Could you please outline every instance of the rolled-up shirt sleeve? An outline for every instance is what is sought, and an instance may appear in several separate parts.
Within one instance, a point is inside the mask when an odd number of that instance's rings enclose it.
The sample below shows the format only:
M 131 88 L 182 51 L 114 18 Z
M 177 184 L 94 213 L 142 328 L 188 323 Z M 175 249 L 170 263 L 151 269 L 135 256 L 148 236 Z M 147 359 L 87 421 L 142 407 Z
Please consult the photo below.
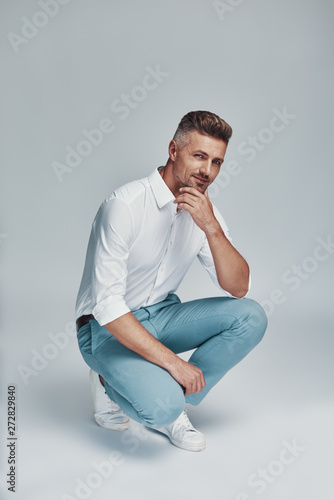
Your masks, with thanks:
M 200 262 L 203 266 L 208 272 L 211 278 L 215 285 L 227 295 L 231 297 L 236 297 L 221 287 L 218 281 L 217 275 L 211 250 L 206 236 L 205 235 L 203 244 L 200 251 L 197 256 Z M 213 205 L 214 214 L 220 225 L 225 235 L 232 245 L 232 239 L 229 234 L 229 230 L 227 225 L 224 219 L 217 208 Z M 251 283 L 251 276 L 249 276 L 249 285 L 247 295 L 250 289 Z
M 117 198 L 112 198 L 102 204 L 94 220 L 92 230 L 92 234 L 94 249 L 93 262 L 91 280 L 93 304 L 93 315 L 100 325 L 104 325 L 131 311 L 124 300 L 126 291 L 127 275 L 127 265 L 129 253 L 129 249 L 133 235 L 133 219 L 128 205 L 123 201 Z

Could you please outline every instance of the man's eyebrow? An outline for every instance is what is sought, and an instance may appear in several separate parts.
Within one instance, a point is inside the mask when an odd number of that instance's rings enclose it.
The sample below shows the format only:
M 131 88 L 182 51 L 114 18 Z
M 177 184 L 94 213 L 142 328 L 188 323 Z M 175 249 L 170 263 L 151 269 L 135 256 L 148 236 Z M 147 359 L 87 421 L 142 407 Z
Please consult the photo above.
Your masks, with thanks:
M 204 156 L 208 157 L 208 154 L 204 151 L 200 149 L 189 150 L 189 148 L 187 148 L 190 155 L 191 154 L 197 154 L 199 153 L 203 155 Z
M 201 153 L 203 155 L 208 156 L 208 154 L 204 151 L 200 149 L 194 151 L 197 153 Z

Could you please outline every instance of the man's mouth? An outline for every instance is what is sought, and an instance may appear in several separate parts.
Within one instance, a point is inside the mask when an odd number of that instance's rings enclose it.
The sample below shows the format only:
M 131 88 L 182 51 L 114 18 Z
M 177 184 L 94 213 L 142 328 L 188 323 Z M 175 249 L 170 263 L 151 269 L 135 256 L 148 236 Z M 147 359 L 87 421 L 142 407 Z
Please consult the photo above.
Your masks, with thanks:
M 204 184 L 209 182 L 209 180 L 195 175 L 193 175 L 195 179 L 199 181 L 200 183 Z

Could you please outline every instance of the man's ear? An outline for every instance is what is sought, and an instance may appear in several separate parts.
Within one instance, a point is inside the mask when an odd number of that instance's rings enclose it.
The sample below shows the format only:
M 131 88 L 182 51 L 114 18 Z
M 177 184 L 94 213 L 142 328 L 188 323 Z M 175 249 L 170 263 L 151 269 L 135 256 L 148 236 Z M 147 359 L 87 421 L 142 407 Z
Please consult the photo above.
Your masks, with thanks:
M 177 150 L 177 145 L 175 141 L 175 140 L 172 139 L 169 144 L 169 156 L 172 161 L 175 161 Z

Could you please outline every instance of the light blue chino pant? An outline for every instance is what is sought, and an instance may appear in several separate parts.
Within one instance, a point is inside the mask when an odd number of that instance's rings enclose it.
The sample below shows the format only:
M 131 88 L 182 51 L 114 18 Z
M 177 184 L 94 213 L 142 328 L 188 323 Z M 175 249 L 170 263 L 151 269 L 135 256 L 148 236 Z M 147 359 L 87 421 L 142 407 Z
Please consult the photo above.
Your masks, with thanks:
M 202 370 L 207 386 L 199 393 L 189 395 L 185 397 L 182 387 L 166 370 L 146 360 L 120 343 L 104 326 L 100 326 L 95 319 L 80 328 L 78 335 L 79 348 L 86 363 L 103 377 L 106 392 L 111 399 L 116 402 L 129 417 L 147 426 L 154 428 L 164 427 L 177 419 L 184 409 L 186 402 L 197 406 L 217 382 L 258 344 L 264 335 L 267 325 L 267 317 L 261 305 L 249 298 L 215 297 L 195 300 L 182 303 L 176 294 L 169 294 L 165 300 L 151 306 L 141 308 L 132 312 L 145 328 L 156 338 L 175 353 L 196 349 L 188 361 Z

